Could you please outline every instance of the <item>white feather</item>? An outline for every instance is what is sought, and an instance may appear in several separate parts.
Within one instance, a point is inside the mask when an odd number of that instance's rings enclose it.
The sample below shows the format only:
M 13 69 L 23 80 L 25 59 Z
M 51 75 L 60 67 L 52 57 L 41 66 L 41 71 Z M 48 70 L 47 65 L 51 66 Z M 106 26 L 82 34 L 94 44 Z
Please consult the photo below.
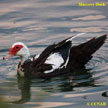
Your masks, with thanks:
M 40 55 L 39 54 L 34 57 L 35 59 L 39 58 Z
M 39 54 L 34 57 L 35 61 L 38 57 L 39 59 L 40 54 Z M 32 61 L 33 61 L 33 57 L 29 59 L 31 60 Z
M 66 68 L 67 65 L 69 60 L 69 57 L 68 57 L 64 65 L 60 67 L 62 69 L 64 66 Z
M 73 36 L 67 40 L 66 41 L 66 42 L 71 41 L 72 41 L 72 39 L 76 38 L 78 36 L 86 34 L 87 33 L 80 33 L 78 34 Z
M 52 69 L 50 70 L 45 71 L 44 73 L 48 73 L 52 72 L 56 69 L 57 69 L 62 65 L 60 64 L 64 63 L 64 61 L 62 57 L 59 53 L 56 53 L 52 54 L 46 59 L 45 64 L 51 64 L 52 65 Z

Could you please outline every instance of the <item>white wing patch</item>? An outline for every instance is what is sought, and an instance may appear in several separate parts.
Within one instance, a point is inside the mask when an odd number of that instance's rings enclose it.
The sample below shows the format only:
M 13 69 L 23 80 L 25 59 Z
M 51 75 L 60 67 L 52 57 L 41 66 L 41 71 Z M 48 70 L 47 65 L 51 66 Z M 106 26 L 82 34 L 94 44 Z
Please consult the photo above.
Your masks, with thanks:
M 50 70 L 45 71 L 44 73 L 49 73 L 54 71 L 54 70 L 59 68 L 62 64 L 63 62 L 64 64 L 64 61 L 62 57 L 59 53 L 54 53 L 52 54 L 46 59 L 45 64 L 51 64 L 52 65 L 52 69 Z

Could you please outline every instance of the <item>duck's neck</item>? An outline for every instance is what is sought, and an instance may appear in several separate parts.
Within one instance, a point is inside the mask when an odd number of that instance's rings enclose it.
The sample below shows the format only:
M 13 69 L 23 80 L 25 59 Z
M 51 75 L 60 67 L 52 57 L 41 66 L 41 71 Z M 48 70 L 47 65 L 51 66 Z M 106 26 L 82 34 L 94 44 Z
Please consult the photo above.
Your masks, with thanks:
M 18 72 L 20 76 L 24 77 L 24 71 L 23 67 L 22 67 L 24 62 L 28 59 L 29 59 L 30 55 L 28 48 L 26 47 L 26 48 L 21 50 L 24 50 L 20 53 L 25 52 L 22 54 L 20 54 L 20 61 L 18 66 L 17 71 Z
M 20 62 L 19 62 L 17 70 L 18 74 L 22 77 L 24 77 L 24 74 L 22 66 L 25 60 L 29 59 L 26 57 L 21 56 L 20 58 Z

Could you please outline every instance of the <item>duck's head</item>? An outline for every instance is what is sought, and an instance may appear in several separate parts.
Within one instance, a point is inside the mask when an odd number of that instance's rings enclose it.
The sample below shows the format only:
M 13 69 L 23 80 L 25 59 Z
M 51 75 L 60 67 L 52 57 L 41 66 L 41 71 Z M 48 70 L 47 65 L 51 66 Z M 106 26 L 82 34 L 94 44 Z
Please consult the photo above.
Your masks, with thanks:
M 22 58 L 26 58 L 27 59 L 30 55 L 29 49 L 28 48 L 24 43 L 20 42 L 17 42 L 13 44 L 9 51 L 7 56 L 3 57 L 4 61 L 5 60 L 13 56 L 20 56 Z

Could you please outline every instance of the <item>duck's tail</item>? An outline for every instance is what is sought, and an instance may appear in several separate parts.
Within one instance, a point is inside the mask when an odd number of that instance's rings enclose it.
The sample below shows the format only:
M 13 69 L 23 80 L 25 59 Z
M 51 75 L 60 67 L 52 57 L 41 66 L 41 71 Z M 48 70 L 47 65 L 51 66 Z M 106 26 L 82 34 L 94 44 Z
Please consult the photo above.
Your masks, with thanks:
M 104 35 L 97 38 L 93 38 L 90 40 L 77 46 L 74 46 L 71 48 L 69 61 L 67 67 L 71 69 L 72 67 L 72 69 L 75 68 L 81 68 L 85 67 L 85 64 L 92 58 L 92 54 L 96 52 L 104 43 L 107 37 L 107 34 Z

